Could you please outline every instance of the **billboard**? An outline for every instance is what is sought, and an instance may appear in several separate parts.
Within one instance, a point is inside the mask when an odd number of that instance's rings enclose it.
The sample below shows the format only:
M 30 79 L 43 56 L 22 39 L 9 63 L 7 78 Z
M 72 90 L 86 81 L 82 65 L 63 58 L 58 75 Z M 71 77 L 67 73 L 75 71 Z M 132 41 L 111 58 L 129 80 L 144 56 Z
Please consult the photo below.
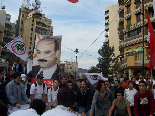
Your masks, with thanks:
M 47 86 L 48 87 L 52 87 L 53 81 L 55 79 L 59 79 L 60 63 L 61 45 L 62 36 L 56 36 L 40 35 L 36 34 L 34 50 L 33 58 L 32 75 L 32 83 L 36 81 L 37 79 L 37 77 L 42 76 L 44 77 L 43 81 Z

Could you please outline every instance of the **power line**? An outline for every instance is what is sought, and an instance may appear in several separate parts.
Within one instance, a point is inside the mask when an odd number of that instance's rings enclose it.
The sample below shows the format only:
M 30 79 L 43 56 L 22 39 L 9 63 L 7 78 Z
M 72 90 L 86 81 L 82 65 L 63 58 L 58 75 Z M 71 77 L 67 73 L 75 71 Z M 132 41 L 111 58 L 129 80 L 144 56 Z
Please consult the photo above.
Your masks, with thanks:
M 88 48 L 90 48 L 99 38 L 103 34 L 103 32 L 105 32 L 105 30 L 103 30 L 99 35 L 83 53 L 82 52 L 80 57 L 82 57 L 83 54 L 88 51 Z M 124 8 L 129 1 L 130 0 L 126 1 L 126 3 L 124 4 L 123 8 L 122 7 L 120 11 L 117 13 L 117 15 L 116 14 L 112 21 L 109 23 L 109 26 L 115 19 L 119 14 L 122 11 L 122 9 L 124 9 Z M 119 7 L 120 8 L 120 7 Z M 105 25 L 104 25 L 105 26 Z

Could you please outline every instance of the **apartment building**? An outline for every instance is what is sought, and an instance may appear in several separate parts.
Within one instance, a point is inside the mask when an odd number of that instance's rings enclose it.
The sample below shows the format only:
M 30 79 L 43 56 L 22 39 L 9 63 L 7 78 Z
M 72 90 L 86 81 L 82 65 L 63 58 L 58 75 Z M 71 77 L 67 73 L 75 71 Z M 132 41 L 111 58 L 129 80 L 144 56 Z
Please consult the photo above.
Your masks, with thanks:
M 119 38 L 119 48 L 121 55 L 122 59 L 119 64 L 120 64 L 120 68 L 119 71 L 128 73 L 129 77 L 133 77 L 134 76 L 138 77 L 139 75 L 143 73 L 143 12 L 142 0 L 129 0 L 129 2 L 125 5 L 124 10 L 124 24 L 123 28 L 121 24 L 119 27 L 119 33 L 125 35 L 120 37 Z M 150 68 L 149 70 L 146 66 L 149 62 L 149 49 L 147 49 L 147 42 L 148 32 L 148 26 L 146 16 L 146 11 L 148 11 L 153 27 L 155 27 L 155 20 L 153 17 L 154 13 L 153 12 L 153 0 L 145 0 L 144 3 L 144 70 L 145 68 L 144 74 L 146 77 L 150 77 Z M 123 6 L 128 0 L 118 0 L 119 6 Z
M 19 13 L 18 24 L 19 26 L 18 31 L 18 35 L 21 35 L 26 45 L 28 54 L 31 59 L 32 59 L 34 46 L 35 38 L 35 34 L 46 35 L 51 35 L 52 37 L 53 33 L 53 26 L 51 26 L 52 20 L 45 17 L 45 16 L 46 15 L 39 12 L 41 11 L 37 10 L 30 9 L 23 7 L 21 9 L 20 7 Z
M 0 32 L 2 32 L 0 36 L 1 38 L 0 40 L 1 44 L 1 49 L 0 54 L 1 52 L 1 57 L 7 60 L 8 61 L 10 62 L 8 63 L 13 63 L 13 59 L 15 59 L 15 55 L 11 53 L 8 49 L 4 48 L 5 45 L 11 41 L 16 37 L 16 25 L 17 24 L 13 23 L 10 22 L 11 16 L 10 14 L 7 14 L 5 10 L 0 10 L 0 21 L 1 27 L 0 27 L 2 31 Z

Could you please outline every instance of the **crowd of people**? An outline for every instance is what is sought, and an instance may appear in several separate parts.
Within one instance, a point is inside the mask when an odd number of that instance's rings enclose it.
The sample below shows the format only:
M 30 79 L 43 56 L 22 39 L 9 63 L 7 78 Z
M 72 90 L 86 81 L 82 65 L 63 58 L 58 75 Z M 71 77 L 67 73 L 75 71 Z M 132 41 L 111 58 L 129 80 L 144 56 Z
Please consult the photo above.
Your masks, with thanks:
M 87 80 L 81 80 L 79 86 L 74 79 L 73 74 L 67 77 L 64 75 L 58 79 L 54 79 L 52 88 L 47 88 L 46 84 L 42 82 L 44 78 L 43 75 L 37 75 L 37 81 L 32 84 L 31 81 L 32 76 L 32 72 L 26 74 L 22 74 L 18 71 L 14 72 L 12 70 L 12 74 L 10 74 L 9 81 L 4 81 L 4 72 L 0 69 L 0 116 L 8 116 L 8 109 L 12 110 L 15 107 L 20 109 L 23 104 L 29 104 L 29 109 L 25 110 L 19 110 L 14 112 L 9 116 L 17 116 L 21 115 L 25 116 L 29 115 L 36 116 L 42 115 L 43 116 L 99 116 L 153 116 L 155 112 L 155 102 L 154 91 L 153 87 L 155 84 L 155 77 L 152 81 L 149 78 L 145 79 L 142 74 L 138 79 L 134 77 L 130 79 L 124 72 L 122 81 L 118 80 L 112 81 L 110 78 L 106 81 L 100 80 L 92 86 Z

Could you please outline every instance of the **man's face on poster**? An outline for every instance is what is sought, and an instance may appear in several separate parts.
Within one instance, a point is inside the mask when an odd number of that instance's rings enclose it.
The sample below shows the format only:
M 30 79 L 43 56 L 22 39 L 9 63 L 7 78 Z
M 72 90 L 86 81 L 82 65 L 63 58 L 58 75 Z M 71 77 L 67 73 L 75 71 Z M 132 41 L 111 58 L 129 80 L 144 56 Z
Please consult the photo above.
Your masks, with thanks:
M 38 63 L 43 70 L 46 69 L 53 67 L 55 64 L 56 66 L 57 55 L 58 57 L 59 51 L 60 50 L 55 51 L 55 42 L 53 40 L 49 40 L 45 39 L 40 41 L 39 41 L 36 48 L 37 54 L 37 59 Z

